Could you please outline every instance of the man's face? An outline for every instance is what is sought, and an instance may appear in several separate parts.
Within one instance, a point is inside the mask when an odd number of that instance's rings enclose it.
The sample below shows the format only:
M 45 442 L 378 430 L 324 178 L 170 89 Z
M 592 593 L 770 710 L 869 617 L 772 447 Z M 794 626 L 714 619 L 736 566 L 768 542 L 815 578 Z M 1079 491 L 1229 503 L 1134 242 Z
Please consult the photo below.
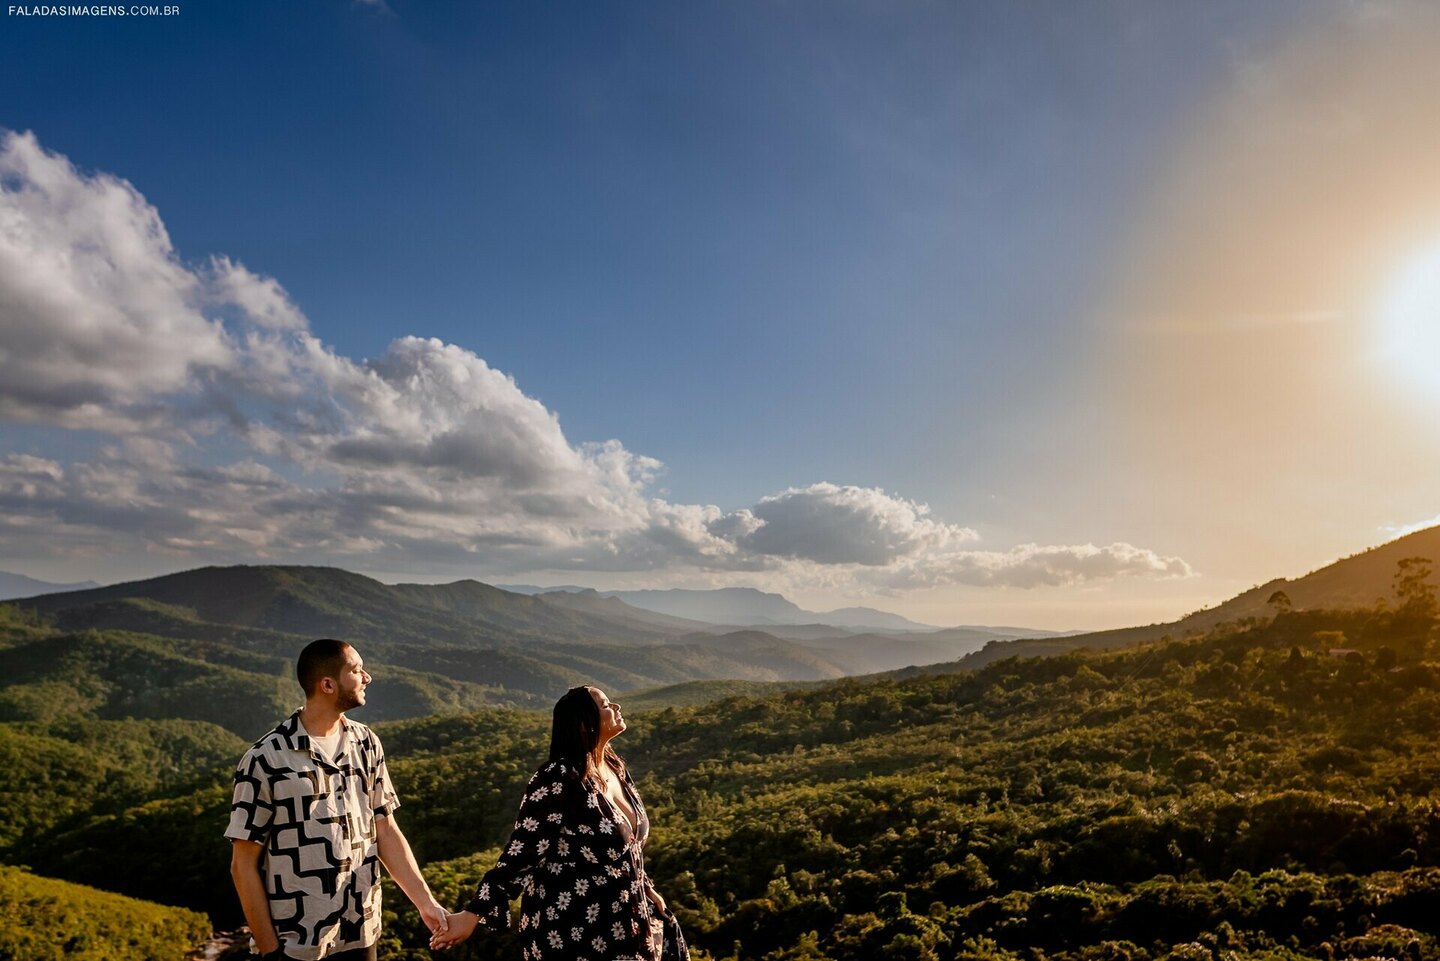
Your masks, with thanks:
M 337 679 L 337 698 L 336 709 L 342 712 L 364 705 L 366 700 L 366 688 L 373 678 L 364 669 L 363 660 L 356 650 L 352 647 L 345 650 L 343 666 Z

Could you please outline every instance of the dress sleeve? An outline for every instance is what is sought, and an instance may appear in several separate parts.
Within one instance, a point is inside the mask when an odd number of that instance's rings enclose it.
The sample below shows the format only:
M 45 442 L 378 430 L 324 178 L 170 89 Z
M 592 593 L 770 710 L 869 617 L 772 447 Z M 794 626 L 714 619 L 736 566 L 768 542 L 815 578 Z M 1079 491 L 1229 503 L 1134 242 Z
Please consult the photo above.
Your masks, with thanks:
M 472 898 L 465 908 L 478 916 L 482 925 L 494 928 L 509 927 L 509 903 L 520 891 L 531 874 L 543 865 L 558 843 L 566 793 L 577 780 L 564 763 L 551 762 L 534 774 L 529 781 L 509 840 L 494 867 L 483 876 Z

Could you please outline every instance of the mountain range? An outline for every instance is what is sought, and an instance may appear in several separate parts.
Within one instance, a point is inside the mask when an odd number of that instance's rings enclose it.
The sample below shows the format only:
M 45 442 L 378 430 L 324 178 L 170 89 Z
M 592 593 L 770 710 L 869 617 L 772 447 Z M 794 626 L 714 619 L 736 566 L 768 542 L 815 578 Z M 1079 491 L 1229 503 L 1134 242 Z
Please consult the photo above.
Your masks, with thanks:
M 53 583 L 10 572 L 0 571 L 0 601 L 59 592 L 82 590 L 99 586 L 93 581 L 73 583 Z
M 209 567 L 142 581 L 34 596 L 0 605 L 0 720 L 28 720 L 73 710 L 97 717 L 178 716 L 208 720 L 245 735 L 259 703 L 283 711 L 296 694 L 288 677 L 296 650 L 312 637 L 336 635 L 358 643 L 379 680 L 372 717 L 408 717 L 503 705 L 541 708 L 573 684 L 595 683 L 616 694 L 698 682 L 807 682 L 896 671 L 961 672 L 1010 655 L 1051 655 L 1079 648 L 1107 648 L 1206 632 L 1219 623 L 1273 616 L 1272 595 L 1283 590 L 1293 610 L 1365 608 L 1393 595 L 1394 572 L 1403 557 L 1440 557 L 1440 529 L 1429 529 L 1342 560 L 1300 578 L 1269 581 L 1220 604 L 1172 622 L 1081 635 L 973 626 L 934 630 L 864 631 L 811 622 L 809 613 L 779 596 L 751 590 L 602 593 L 583 589 L 524 594 L 469 580 L 440 585 L 393 584 L 330 567 Z M 675 613 L 786 618 L 792 623 L 756 625 L 712 622 Z M 668 608 L 668 612 L 636 607 L 625 597 Z
M 821 624 L 831 627 L 859 630 L 908 631 L 933 632 L 937 627 L 920 623 L 896 614 L 865 607 L 848 607 L 825 612 L 804 610 L 780 594 L 750 588 L 732 587 L 706 590 L 682 589 L 619 591 L 597 591 L 601 596 L 618 599 L 632 607 L 692 620 L 734 626 L 792 626 Z M 548 588 L 522 584 L 499 585 L 504 589 L 519 593 L 545 595 L 564 593 L 590 593 L 593 589 L 570 585 Z
M 470 711 L 490 704 L 540 708 L 577 683 L 594 683 L 616 693 L 699 681 L 810 682 L 956 659 L 996 636 L 972 631 L 866 636 L 822 625 L 778 627 L 804 636 L 793 640 L 754 628 L 714 625 L 637 608 L 593 592 L 523 595 L 470 580 L 441 585 L 387 584 L 333 567 L 208 567 L 135 582 L 25 598 L 0 607 L 0 626 L 11 625 L 0 643 L 0 721 L 39 721 L 72 713 L 103 719 L 132 716 L 177 717 L 210 722 L 249 737 L 257 715 L 284 714 L 298 693 L 288 678 L 296 651 L 315 636 L 338 636 L 357 643 L 378 681 L 367 715 L 376 720 Z

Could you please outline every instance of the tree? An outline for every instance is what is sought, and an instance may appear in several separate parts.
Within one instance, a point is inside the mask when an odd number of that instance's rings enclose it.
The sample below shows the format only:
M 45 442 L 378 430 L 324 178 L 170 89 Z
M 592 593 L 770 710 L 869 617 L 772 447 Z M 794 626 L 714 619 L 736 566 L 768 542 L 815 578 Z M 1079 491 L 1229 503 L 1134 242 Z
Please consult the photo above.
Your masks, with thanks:
M 1430 559 L 1422 557 L 1412 557 L 1399 560 L 1394 578 L 1394 591 L 1399 602 L 1399 612 L 1408 620 L 1427 622 L 1435 618 L 1437 606 L 1435 585 L 1431 582 L 1432 564 Z

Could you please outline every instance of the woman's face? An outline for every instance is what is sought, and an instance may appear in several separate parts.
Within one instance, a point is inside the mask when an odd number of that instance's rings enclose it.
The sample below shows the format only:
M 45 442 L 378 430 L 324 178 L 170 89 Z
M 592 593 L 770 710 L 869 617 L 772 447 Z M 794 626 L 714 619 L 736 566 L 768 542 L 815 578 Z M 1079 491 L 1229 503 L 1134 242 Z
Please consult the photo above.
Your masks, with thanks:
M 620 707 L 617 703 L 610 701 L 604 692 L 598 688 L 590 687 L 589 691 L 599 711 L 600 719 L 600 742 L 603 744 L 626 729 L 626 725 L 621 713 Z

